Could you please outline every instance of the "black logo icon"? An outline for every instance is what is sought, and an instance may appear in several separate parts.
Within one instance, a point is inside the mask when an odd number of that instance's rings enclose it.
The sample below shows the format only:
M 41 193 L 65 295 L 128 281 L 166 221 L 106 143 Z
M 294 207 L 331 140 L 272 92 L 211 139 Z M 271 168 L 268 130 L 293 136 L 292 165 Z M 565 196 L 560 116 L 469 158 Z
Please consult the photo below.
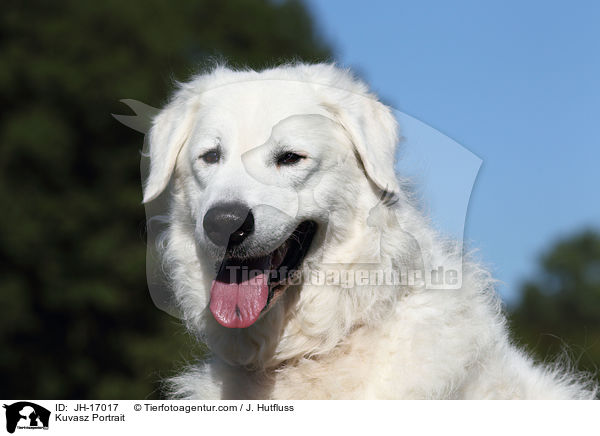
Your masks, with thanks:
M 9 433 L 13 433 L 17 427 L 20 429 L 48 429 L 49 421 L 51 412 L 43 407 L 31 402 L 22 401 L 7 405 L 2 405 L 6 410 L 6 428 Z

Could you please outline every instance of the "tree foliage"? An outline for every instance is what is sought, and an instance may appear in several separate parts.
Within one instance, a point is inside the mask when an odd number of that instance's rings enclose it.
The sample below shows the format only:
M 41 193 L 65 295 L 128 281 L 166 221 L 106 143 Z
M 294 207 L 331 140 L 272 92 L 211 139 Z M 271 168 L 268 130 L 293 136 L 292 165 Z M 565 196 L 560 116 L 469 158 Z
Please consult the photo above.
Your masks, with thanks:
M 600 362 L 600 234 L 590 231 L 585 231 L 577 235 L 559 242 L 541 259 L 542 272 L 539 277 L 526 283 L 523 288 L 521 301 L 512 311 L 512 324 L 516 336 L 525 344 L 542 360 L 550 360 L 558 354 L 566 353 L 579 369 L 594 374 L 600 382 L 600 373 L 598 369 Z
M 144 218 L 139 171 L 139 154 L 143 136 L 117 123 L 109 114 L 128 112 L 118 100 L 130 97 L 158 107 L 166 100 L 174 79 L 186 79 L 205 59 L 221 55 L 233 63 L 259 67 L 290 59 L 321 60 L 330 54 L 312 27 L 310 16 L 300 2 L 252 0 L 105 1 L 97 2 L 32 0 L 27 2 L 8 1 L 3 4 L 0 19 L 0 87 L 2 110 L 0 117 L 0 337 L 3 348 L 0 354 L 1 396 L 8 398 L 155 398 L 158 379 L 174 370 L 174 363 L 188 357 L 191 343 L 178 322 L 153 306 L 146 288 Z

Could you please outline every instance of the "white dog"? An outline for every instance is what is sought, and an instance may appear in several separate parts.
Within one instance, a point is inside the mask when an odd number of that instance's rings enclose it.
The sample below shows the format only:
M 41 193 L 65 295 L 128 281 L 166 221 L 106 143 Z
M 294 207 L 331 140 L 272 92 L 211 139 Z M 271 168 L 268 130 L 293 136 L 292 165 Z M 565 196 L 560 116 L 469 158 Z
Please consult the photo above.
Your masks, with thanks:
M 149 138 L 150 173 L 144 187 L 144 203 L 163 196 L 169 197 L 169 227 L 163 236 L 162 257 L 175 296 L 187 325 L 211 348 L 211 358 L 172 380 L 172 396 L 202 399 L 449 399 L 522 398 L 591 399 L 597 393 L 593 384 L 558 367 L 540 367 L 511 344 L 490 275 L 463 255 L 458 247 L 441 241 L 409 198 L 393 172 L 398 127 L 389 109 L 370 94 L 365 84 L 335 66 L 298 64 L 261 71 L 233 71 L 222 66 L 181 85 L 168 105 L 155 117 Z M 382 280 L 389 271 L 421 271 L 434 264 L 450 271 L 463 271 L 456 289 L 431 289 L 418 274 L 406 280 Z M 360 275 L 347 280 L 348 272 Z

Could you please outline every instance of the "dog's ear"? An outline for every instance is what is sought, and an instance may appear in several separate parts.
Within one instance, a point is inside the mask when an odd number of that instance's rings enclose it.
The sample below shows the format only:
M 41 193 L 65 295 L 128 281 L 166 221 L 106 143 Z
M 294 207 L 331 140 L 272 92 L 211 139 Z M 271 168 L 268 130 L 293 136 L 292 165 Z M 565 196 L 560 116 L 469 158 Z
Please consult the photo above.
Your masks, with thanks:
M 333 112 L 337 119 L 348 133 L 361 160 L 368 177 L 382 192 L 387 192 L 395 196 L 399 193 L 399 183 L 394 171 L 396 147 L 398 142 L 398 124 L 390 109 L 373 97 L 369 95 L 354 94 L 349 96 L 349 100 L 343 104 L 336 105 L 326 104 L 327 109 Z
M 148 137 L 148 156 L 150 160 L 149 174 L 144 184 L 144 195 L 143 202 L 147 203 L 153 200 L 161 194 L 168 184 L 174 169 L 179 153 L 192 131 L 194 116 L 196 112 L 192 103 L 181 96 L 176 96 L 153 120 Z

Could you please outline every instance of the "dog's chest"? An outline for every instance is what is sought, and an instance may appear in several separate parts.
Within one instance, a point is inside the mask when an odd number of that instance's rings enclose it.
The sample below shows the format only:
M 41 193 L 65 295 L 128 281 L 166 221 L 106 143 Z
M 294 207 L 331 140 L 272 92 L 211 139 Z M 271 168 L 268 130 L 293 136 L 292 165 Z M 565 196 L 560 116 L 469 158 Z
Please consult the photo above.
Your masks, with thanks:
M 309 359 L 303 359 L 290 366 L 284 367 L 273 374 L 273 382 L 272 399 L 352 399 L 390 398 L 394 396 L 393 371 L 395 356 L 381 351 L 381 341 L 358 340 L 355 336 L 354 341 L 324 357 Z

